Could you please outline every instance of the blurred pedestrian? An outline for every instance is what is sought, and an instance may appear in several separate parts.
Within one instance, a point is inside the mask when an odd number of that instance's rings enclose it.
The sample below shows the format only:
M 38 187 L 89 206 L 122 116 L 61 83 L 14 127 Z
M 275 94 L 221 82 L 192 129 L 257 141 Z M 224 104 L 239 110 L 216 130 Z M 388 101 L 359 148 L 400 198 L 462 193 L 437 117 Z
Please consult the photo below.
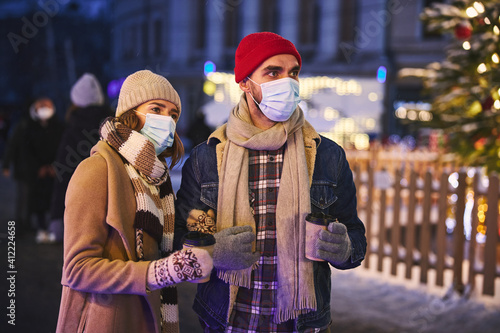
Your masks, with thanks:
M 107 118 L 102 124 L 99 131 L 101 140 L 92 148 L 91 156 L 80 163 L 71 179 L 67 190 L 64 220 L 64 261 L 62 279 L 63 289 L 57 328 L 57 332 L 178 332 L 178 310 L 175 283 L 194 280 L 210 275 L 212 267 L 212 259 L 206 250 L 194 248 L 173 252 L 174 212 L 174 195 L 166 159 L 171 158 L 170 169 L 179 162 L 183 154 L 183 145 L 175 130 L 181 111 L 181 104 L 178 94 L 166 78 L 144 69 L 128 76 L 121 87 L 115 118 Z
M 54 164 L 56 175 L 54 182 L 52 199 L 50 213 L 50 224 L 49 228 L 50 232 L 54 237 L 55 241 L 62 241 L 63 233 L 63 225 L 64 203 L 67 187 L 70 179 L 79 163 L 84 159 L 90 156 L 90 149 L 96 144 L 99 139 L 99 135 L 98 131 L 100 123 L 106 118 L 113 114 L 109 106 L 105 104 L 105 98 L 100 84 L 96 77 L 90 73 L 84 73 L 71 88 L 70 97 L 72 103 L 66 114 L 66 126 L 58 150 Z
M 10 127 L 10 115 L 7 111 L 6 109 L 0 107 L 0 156 L 3 156 L 5 153 L 5 149 L 6 143 L 8 139 L 8 135 Z
M 3 163 L 3 172 L 4 176 L 10 176 L 12 166 L 13 176 L 17 183 L 16 210 L 16 216 L 19 234 L 30 231 L 31 217 L 35 217 L 36 243 L 45 243 L 53 240 L 48 231 L 48 216 L 55 172 L 52 164 L 55 159 L 56 152 L 63 130 L 63 125 L 55 115 L 55 107 L 51 98 L 43 97 L 38 99 L 30 106 L 29 117 L 23 118 L 15 128 L 7 146 Z
M 213 130 L 206 124 L 205 115 L 202 111 L 198 111 L 195 116 L 188 129 L 186 135 L 191 142 L 191 147 L 193 148 L 199 144 L 206 141 L 212 132 Z

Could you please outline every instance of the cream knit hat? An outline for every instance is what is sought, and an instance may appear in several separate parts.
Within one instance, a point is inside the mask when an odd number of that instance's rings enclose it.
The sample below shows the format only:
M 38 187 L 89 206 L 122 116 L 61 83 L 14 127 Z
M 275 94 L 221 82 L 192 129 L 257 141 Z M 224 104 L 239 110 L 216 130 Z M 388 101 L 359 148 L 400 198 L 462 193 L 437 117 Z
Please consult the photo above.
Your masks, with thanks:
M 77 81 L 72 87 L 70 94 L 71 100 L 74 105 L 83 108 L 92 105 L 103 105 L 104 101 L 104 97 L 100 83 L 94 75 L 90 73 L 84 73 Z
M 154 73 L 148 70 L 140 70 L 128 76 L 121 87 L 115 116 L 118 117 L 127 111 L 150 100 L 159 99 L 165 100 L 173 103 L 181 112 L 181 102 L 178 94 L 168 80 L 162 76 Z

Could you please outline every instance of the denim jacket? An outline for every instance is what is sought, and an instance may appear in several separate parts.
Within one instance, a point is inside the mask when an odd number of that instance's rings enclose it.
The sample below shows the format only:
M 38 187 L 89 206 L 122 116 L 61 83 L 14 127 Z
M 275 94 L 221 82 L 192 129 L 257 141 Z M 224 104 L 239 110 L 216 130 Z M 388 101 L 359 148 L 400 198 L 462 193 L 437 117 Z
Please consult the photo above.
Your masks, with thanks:
M 359 266 L 364 257 L 366 250 L 365 229 L 357 214 L 356 191 L 351 171 L 343 149 L 333 141 L 321 136 L 306 122 L 303 129 L 306 159 L 309 170 L 311 188 L 310 192 L 312 212 L 322 212 L 333 216 L 346 225 L 352 246 L 352 254 L 350 260 L 340 266 L 333 266 L 338 269 L 349 269 Z M 181 236 L 187 232 L 186 221 L 190 211 L 194 209 L 206 211 L 210 209 L 217 211 L 218 188 L 219 184 L 218 175 L 224 145 L 227 140 L 224 125 L 213 133 L 207 142 L 199 145 L 193 149 L 182 170 L 182 180 L 175 204 L 176 209 L 174 247 L 179 249 Z M 213 330 L 223 331 L 227 325 L 229 306 L 229 285 L 218 278 L 214 269 L 210 281 L 199 285 L 195 298 L 193 308 L 200 318 Z M 317 310 L 300 315 L 297 320 L 297 329 L 301 332 L 308 327 L 325 328 L 330 322 L 331 273 L 329 263 L 324 261 L 314 261 L 313 266 Z

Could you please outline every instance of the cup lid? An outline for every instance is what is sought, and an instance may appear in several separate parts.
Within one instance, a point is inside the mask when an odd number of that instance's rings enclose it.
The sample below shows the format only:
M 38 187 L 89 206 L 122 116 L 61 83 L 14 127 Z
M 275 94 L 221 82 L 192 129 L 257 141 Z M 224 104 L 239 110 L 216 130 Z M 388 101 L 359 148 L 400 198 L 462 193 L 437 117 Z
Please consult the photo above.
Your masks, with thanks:
M 208 246 L 215 244 L 215 238 L 213 235 L 196 231 L 191 231 L 187 233 L 182 237 L 182 243 L 188 245 L 197 247 Z
M 311 223 L 319 225 L 326 226 L 331 222 L 335 221 L 334 220 L 333 216 L 326 214 L 322 212 L 318 212 L 314 213 L 311 213 L 306 216 L 306 221 L 310 222 Z

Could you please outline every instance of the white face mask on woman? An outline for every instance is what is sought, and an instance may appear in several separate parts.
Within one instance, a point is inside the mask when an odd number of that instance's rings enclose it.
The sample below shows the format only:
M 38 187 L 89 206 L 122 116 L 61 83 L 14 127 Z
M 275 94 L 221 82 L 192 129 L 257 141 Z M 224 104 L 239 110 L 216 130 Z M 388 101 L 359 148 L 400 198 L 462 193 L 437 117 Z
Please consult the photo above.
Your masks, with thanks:
M 295 80 L 291 78 L 285 78 L 260 84 L 257 83 L 248 77 L 249 80 L 261 87 L 262 95 L 262 99 L 259 104 L 252 95 L 252 98 L 266 117 L 275 122 L 283 122 L 289 119 L 292 114 L 301 100 L 299 94 L 299 83 Z
M 176 124 L 172 117 L 168 116 L 161 115 L 149 113 L 145 115 L 146 119 L 145 123 L 143 127 L 139 132 L 148 138 L 153 144 L 157 155 L 161 154 L 164 150 L 172 146 L 173 144 L 176 126 Z M 136 113 L 140 114 L 144 116 L 144 114 L 136 111 Z

